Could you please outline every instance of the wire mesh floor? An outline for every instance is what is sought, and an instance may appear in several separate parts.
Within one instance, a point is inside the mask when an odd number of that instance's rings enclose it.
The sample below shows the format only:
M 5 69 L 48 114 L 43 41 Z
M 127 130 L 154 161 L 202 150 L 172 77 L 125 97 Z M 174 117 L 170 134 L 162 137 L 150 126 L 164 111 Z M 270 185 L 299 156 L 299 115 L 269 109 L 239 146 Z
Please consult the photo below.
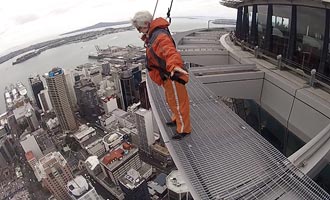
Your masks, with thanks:
M 215 199 L 264 199 L 295 200 L 330 199 L 329 195 L 311 179 L 299 171 L 289 160 L 245 122 L 240 118 L 222 102 L 217 99 L 214 94 L 191 74 L 191 79 L 187 86 L 190 97 L 191 107 L 190 105 L 191 113 L 192 133 L 180 141 L 168 140 L 175 132 L 174 128 L 166 127 L 164 122 L 170 120 L 170 112 L 165 100 L 163 89 L 155 84 L 148 78 L 148 91 L 152 109 L 161 132 L 163 138 L 168 147 L 171 154 L 178 169 L 182 171 L 189 183 L 194 199 Z

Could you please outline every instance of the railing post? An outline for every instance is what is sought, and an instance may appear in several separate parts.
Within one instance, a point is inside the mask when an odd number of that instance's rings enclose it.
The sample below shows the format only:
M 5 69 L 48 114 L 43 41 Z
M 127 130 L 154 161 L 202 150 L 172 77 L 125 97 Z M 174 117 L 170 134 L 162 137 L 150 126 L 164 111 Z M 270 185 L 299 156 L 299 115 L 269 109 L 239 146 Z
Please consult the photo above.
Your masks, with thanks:
M 233 43 L 233 31 L 230 31 L 229 36 L 230 39 Z
M 309 84 L 311 87 L 314 87 L 316 78 L 316 69 L 312 69 L 311 71 L 311 75 L 310 79 Z
M 242 51 L 245 51 L 245 41 L 243 39 L 241 42 L 241 47 Z
M 279 69 L 282 70 L 282 55 L 278 55 L 277 58 L 277 64 Z
M 210 22 L 215 20 L 208 20 L 208 25 L 207 29 L 211 28 L 210 27 Z
M 254 51 L 255 58 L 259 58 L 259 47 L 257 46 L 255 46 Z

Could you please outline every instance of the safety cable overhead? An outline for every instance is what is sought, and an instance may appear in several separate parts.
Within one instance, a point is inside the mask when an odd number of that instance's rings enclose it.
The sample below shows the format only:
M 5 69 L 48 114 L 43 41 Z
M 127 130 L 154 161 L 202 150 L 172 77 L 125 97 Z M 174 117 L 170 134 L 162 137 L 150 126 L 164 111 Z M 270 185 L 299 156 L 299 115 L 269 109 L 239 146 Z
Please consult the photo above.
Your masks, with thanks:
M 173 3 L 173 0 L 171 0 L 171 3 L 169 9 L 168 7 L 167 15 L 167 19 L 169 19 L 169 23 L 171 23 L 171 19 L 170 14 Z M 152 18 L 153 16 L 153 20 L 157 9 L 157 8 L 159 0 L 157 0 L 156 3 L 153 14 Z
M 171 0 L 171 3 L 169 9 L 168 7 L 167 18 L 169 19 L 169 23 L 171 23 L 171 19 L 170 14 L 173 2 L 173 0 Z
M 157 0 L 156 3 L 153 14 L 152 18 L 153 17 L 154 20 L 155 13 L 157 9 L 158 3 L 159 0 Z

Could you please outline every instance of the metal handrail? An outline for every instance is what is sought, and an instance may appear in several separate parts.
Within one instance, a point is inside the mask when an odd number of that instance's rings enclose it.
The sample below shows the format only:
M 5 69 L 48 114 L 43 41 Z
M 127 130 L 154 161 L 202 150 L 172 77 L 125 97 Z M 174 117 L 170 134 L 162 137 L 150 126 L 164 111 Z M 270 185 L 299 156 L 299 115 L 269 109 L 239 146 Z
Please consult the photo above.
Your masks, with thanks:
M 322 130 L 312 139 L 306 144 L 288 158 L 294 165 L 298 167 L 298 168 L 303 167 L 307 164 L 307 162 L 323 145 L 329 140 L 330 136 L 330 124 L 329 124 Z
M 293 61 L 285 58 L 281 58 L 281 63 L 279 68 L 282 69 L 287 69 L 293 72 L 302 76 L 306 81 L 311 82 L 311 79 L 315 79 L 313 86 L 316 83 L 324 87 L 328 90 L 330 91 L 330 78 L 318 72 L 315 73 L 315 76 L 311 76 L 310 74 L 305 73 L 305 71 L 311 71 L 316 69 L 311 69 L 307 67 Z M 232 31 L 229 35 L 231 40 L 232 41 L 239 46 L 241 46 L 242 50 L 246 50 L 252 53 L 256 53 L 256 46 L 255 46 L 237 38 L 235 36 L 233 32 Z M 278 65 L 278 61 L 279 60 L 275 59 L 278 55 L 277 55 L 264 49 L 259 48 L 256 57 L 259 57 L 264 59 L 275 65 Z M 324 80 L 328 82 L 328 83 L 324 82 Z

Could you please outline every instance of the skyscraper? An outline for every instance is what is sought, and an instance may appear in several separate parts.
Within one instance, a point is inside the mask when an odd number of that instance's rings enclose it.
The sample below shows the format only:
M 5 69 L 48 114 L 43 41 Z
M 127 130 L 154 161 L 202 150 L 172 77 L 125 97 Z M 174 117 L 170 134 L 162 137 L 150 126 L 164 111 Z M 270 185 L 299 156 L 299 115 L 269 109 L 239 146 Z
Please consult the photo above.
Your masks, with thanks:
M 122 107 L 120 107 L 124 110 L 126 110 L 128 106 L 132 105 L 137 100 L 136 91 L 134 83 L 135 83 L 134 77 L 131 70 L 127 69 L 127 70 L 121 72 L 120 75 L 120 79 L 121 95 Z
M 41 91 L 40 92 L 38 95 L 39 100 L 42 108 L 43 112 L 48 112 L 53 109 L 50 98 L 48 93 L 48 89 L 45 89 Z
M 67 86 L 66 81 L 63 70 L 60 68 L 54 68 L 45 76 L 48 88 L 48 92 L 50 97 L 51 102 L 62 129 L 72 131 L 77 129 L 77 125 L 75 119 L 72 109 Z
M 141 161 L 138 153 L 138 149 L 131 145 L 126 143 L 126 144 L 121 145 L 123 146 L 118 148 L 114 150 L 113 150 L 102 158 L 101 164 L 102 172 L 103 170 L 105 176 L 109 177 L 114 184 L 119 185 L 119 178 L 125 174 L 131 168 L 136 170 L 140 169 L 142 165 L 142 161 Z
M 40 91 L 44 90 L 44 86 L 42 81 L 41 80 L 39 75 L 38 75 L 34 77 L 29 77 L 29 82 L 32 89 L 32 90 L 34 97 L 35 100 L 37 105 L 40 108 L 38 109 L 42 109 L 40 101 L 38 97 L 38 95 L 40 92 Z
M 79 107 L 80 114 L 84 117 L 91 121 L 94 121 L 98 119 L 98 117 L 101 113 L 100 109 L 98 104 L 97 89 L 93 83 L 89 78 L 85 78 L 80 80 L 76 82 L 74 88 L 77 99 L 77 103 Z
M 63 200 L 70 199 L 70 197 L 67 191 L 66 187 L 68 182 L 73 179 L 73 176 L 71 171 L 67 162 L 62 155 L 58 152 L 52 152 L 42 157 L 36 165 L 36 175 L 39 180 L 41 180 L 43 185 L 53 194 L 56 199 Z
M 0 168 L 8 166 L 13 160 L 15 155 L 15 153 L 12 145 L 7 136 L 8 135 L 2 135 L 0 139 Z
M 66 81 L 66 85 L 68 90 L 68 92 L 70 99 L 71 106 L 72 108 L 76 108 L 77 100 L 74 90 L 75 76 L 75 75 L 73 71 L 74 70 L 65 70 L 64 72 Z
M 135 112 L 136 119 L 136 123 L 139 136 L 139 148 L 142 152 L 143 151 L 148 154 L 151 154 L 150 147 L 155 141 L 155 139 L 153 131 L 153 125 L 152 114 L 150 110 L 148 110 L 141 108 Z
M 25 153 L 27 153 L 31 151 L 36 158 L 39 159 L 43 156 L 43 154 L 40 148 L 40 147 L 37 142 L 34 135 L 28 134 L 26 135 L 22 135 L 20 141 L 21 146 L 22 146 Z
M 109 76 L 111 73 L 111 68 L 109 67 L 111 67 L 109 62 L 105 61 L 101 64 L 102 68 L 102 75 L 107 76 Z
M 146 82 L 147 81 L 144 81 L 140 83 L 139 88 L 139 93 L 141 105 L 142 108 L 149 110 L 151 106 L 150 105 L 150 104 L 147 91 Z
M 36 116 L 34 109 L 28 109 L 25 115 L 25 118 L 28 125 L 31 131 L 34 131 L 38 129 L 39 125 L 39 123 Z
M 141 68 L 142 70 L 142 65 L 140 64 L 132 64 L 132 66 L 130 66 L 130 70 L 131 69 L 134 80 L 134 84 L 135 90 L 138 90 L 139 86 L 142 81 L 142 73 Z

